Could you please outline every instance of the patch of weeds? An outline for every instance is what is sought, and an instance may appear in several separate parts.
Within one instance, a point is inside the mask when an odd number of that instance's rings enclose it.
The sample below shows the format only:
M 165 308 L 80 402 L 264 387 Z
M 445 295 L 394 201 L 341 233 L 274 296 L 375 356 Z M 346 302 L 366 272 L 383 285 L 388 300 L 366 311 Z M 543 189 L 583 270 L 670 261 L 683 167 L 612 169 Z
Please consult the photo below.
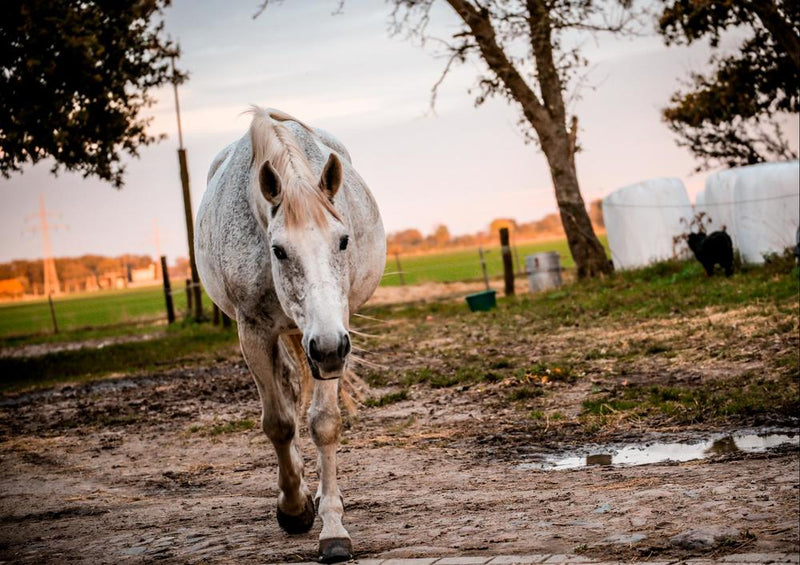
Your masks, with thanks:
M 766 273 L 773 275 L 783 275 L 792 273 L 796 266 L 796 260 L 793 254 L 792 248 L 787 248 L 781 253 L 768 253 L 764 254 L 764 263 L 763 268 Z
M 545 415 L 542 411 L 536 410 L 532 410 L 528 415 L 528 419 L 533 420 L 541 420 L 545 419 Z
M 523 386 L 515 389 L 508 393 L 507 398 L 511 401 L 522 401 L 534 398 L 539 397 L 545 394 L 543 389 L 540 387 Z
M 432 369 L 425 367 L 406 371 L 400 380 L 401 384 L 406 387 L 416 384 L 430 381 L 435 375 Z
M 646 355 L 656 355 L 662 353 L 669 352 L 673 351 L 671 345 L 663 343 L 651 343 L 645 350 Z
M 206 325 L 196 325 L 183 328 L 169 328 L 164 335 L 152 340 L 112 344 L 100 349 L 92 348 L 59 351 L 35 357 L 5 357 L 0 360 L 0 373 L 5 376 L 0 385 L 0 391 L 17 390 L 32 386 L 37 387 L 68 381 L 85 381 L 101 377 L 109 373 L 118 372 L 128 373 L 153 369 L 163 369 L 176 366 L 200 364 L 221 357 L 225 358 L 234 354 L 237 337 L 235 333 Z
M 188 431 L 193 434 L 197 434 L 214 437 L 219 435 L 235 433 L 246 431 L 253 429 L 257 426 L 256 422 L 250 419 L 242 419 L 233 421 L 216 423 L 212 425 L 192 425 Z
M 798 385 L 795 374 L 783 375 L 776 379 L 769 379 L 752 374 L 745 374 L 735 378 L 710 381 L 699 386 L 681 387 L 659 385 L 641 386 L 631 386 L 596 395 L 584 401 L 582 415 L 585 424 L 591 422 L 601 426 L 613 420 L 623 420 L 631 417 L 644 418 L 668 418 L 671 422 L 685 424 L 704 422 L 720 422 L 732 418 L 749 418 L 767 414 L 789 416 L 796 414 L 800 407 L 798 396 Z
M 601 359 L 612 358 L 616 356 L 604 348 L 600 349 L 593 348 L 584 354 L 584 360 L 596 360 Z
M 554 412 L 549 415 L 549 419 L 553 421 L 561 421 L 565 419 L 565 416 L 560 412 Z
M 250 430 L 256 428 L 256 422 L 249 419 L 242 419 L 244 420 L 233 421 L 215 425 L 211 428 L 210 433 L 211 436 L 215 436 L 223 434 L 235 433 Z
M 618 399 L 600 398 L 587 400 L 583 402 L 582 406 L 584 414 L 602 415 L 621 412 L 633 409 L 637 406 L 637 402 L 632 400 Z
M 453 386 L 461 383 L 470 378 L 469 375 L 462 374 L 458 375 L 440 373 L 432 376 L 428 381 L 429 385 L 434 388 L 443 388 Z
M 491 369 L 507 369 L 513 366 L 510 360 L 505 358 L 501 358 L 493 362 L 490 366 Z
M 369 398 L 365 400 L 364 404 L 369 407 L 382 407 L 408 399 L 408 389 L 401 389 L 400 391 L 389 393 L 384 395 L 379 398 Z
M 379 387 L 388 386 L 389 382 L 388 378 L 385 373 L 369 371 L 371 372 L 365 372 L 362 377 L 370 386 Z

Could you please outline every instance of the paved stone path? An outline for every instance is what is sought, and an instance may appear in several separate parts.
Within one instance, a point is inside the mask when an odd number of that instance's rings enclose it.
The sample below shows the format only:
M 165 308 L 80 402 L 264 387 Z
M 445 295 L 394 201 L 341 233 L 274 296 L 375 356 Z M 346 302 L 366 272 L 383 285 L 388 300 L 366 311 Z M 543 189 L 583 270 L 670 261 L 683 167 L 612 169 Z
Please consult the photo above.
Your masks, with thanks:
M 577 555 L 553 554 L 535 554 L 531 555 L 475 556 L 407 559 L 403 558 L 375 559 L 360 559 L 348 562 L 354 565 L 530 565 L 534 564 L 553 565 L 559 565 L 563 564 L 574 565 L 584 564 L 589 565 L 621 565 L 620 562 L 604 562 Z M 797 565 L 800 560 L 800 554 L 768 553 L 742 553 L 728 555 L 713 559 L 703 559 L 675 560 L 665 559 L 637 562 L 643 565 L 743 565 L 790 564 Z M 318 565 L 315 561 L 293 565 Z

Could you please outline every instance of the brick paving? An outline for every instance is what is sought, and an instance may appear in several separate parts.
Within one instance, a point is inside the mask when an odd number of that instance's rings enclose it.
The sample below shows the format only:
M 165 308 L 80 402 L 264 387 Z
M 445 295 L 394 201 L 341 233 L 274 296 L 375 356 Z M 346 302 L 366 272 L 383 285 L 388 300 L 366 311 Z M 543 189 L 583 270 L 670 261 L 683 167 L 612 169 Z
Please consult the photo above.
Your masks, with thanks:
M 613 562 L 601 561 L 573 554 L 531 554 L 527 555 L 476 556 L 432 558 L 414 558 L 360 559 L 347 562 L 353 565 L 531 565 L 535 564 L 552 565 L 568 564 L 573 565 L 623 565 L 619 562 Z M 676 560 L 664 559 L 636 562 L 645 565 L 765 565 L 769 564 L 782 565 L 797 565 L 800 560 L 800 554 L 770 553 L 743 553 L 727 555 L 711 559 L 702 559 Z M 315 561 L 292 565 L 317 565 Z

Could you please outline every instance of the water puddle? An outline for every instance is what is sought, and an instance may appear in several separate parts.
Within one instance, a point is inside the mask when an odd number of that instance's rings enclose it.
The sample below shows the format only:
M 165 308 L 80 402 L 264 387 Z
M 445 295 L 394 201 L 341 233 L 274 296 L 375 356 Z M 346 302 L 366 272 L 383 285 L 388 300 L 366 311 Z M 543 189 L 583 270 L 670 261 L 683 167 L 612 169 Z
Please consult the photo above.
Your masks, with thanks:
M 652 442 L 630 445 L 602 445 L 588 446 L 577 453 L 542 454 L 526 457 L 526 461 L 516 467 L 521 470 L 559 470 L 580 468 L 591 466 L 642 465 L 672 461 L 679 462 L 740 453 L 755 453 L 786 445 L 799 445 L 800 435 L 794 432 L 739 432 L 730 434 L 718 434 L 705 438 L 683 442 Z

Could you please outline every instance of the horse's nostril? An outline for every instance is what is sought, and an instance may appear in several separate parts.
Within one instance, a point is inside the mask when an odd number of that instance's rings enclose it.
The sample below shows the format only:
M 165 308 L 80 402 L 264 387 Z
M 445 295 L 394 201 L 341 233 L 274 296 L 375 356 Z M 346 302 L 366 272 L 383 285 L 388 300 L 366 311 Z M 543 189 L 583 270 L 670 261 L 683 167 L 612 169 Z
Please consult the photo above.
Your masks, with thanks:
M 311 338 L 309 342 L 309 355 L 313 361 L 321 362 L 321 356 L 314 338 Z
M 342 359 L 350 352 L 351 346 L 348 334 L 344 333 L 342 337 L 339 345 L 338 350 L 339 358 Z

